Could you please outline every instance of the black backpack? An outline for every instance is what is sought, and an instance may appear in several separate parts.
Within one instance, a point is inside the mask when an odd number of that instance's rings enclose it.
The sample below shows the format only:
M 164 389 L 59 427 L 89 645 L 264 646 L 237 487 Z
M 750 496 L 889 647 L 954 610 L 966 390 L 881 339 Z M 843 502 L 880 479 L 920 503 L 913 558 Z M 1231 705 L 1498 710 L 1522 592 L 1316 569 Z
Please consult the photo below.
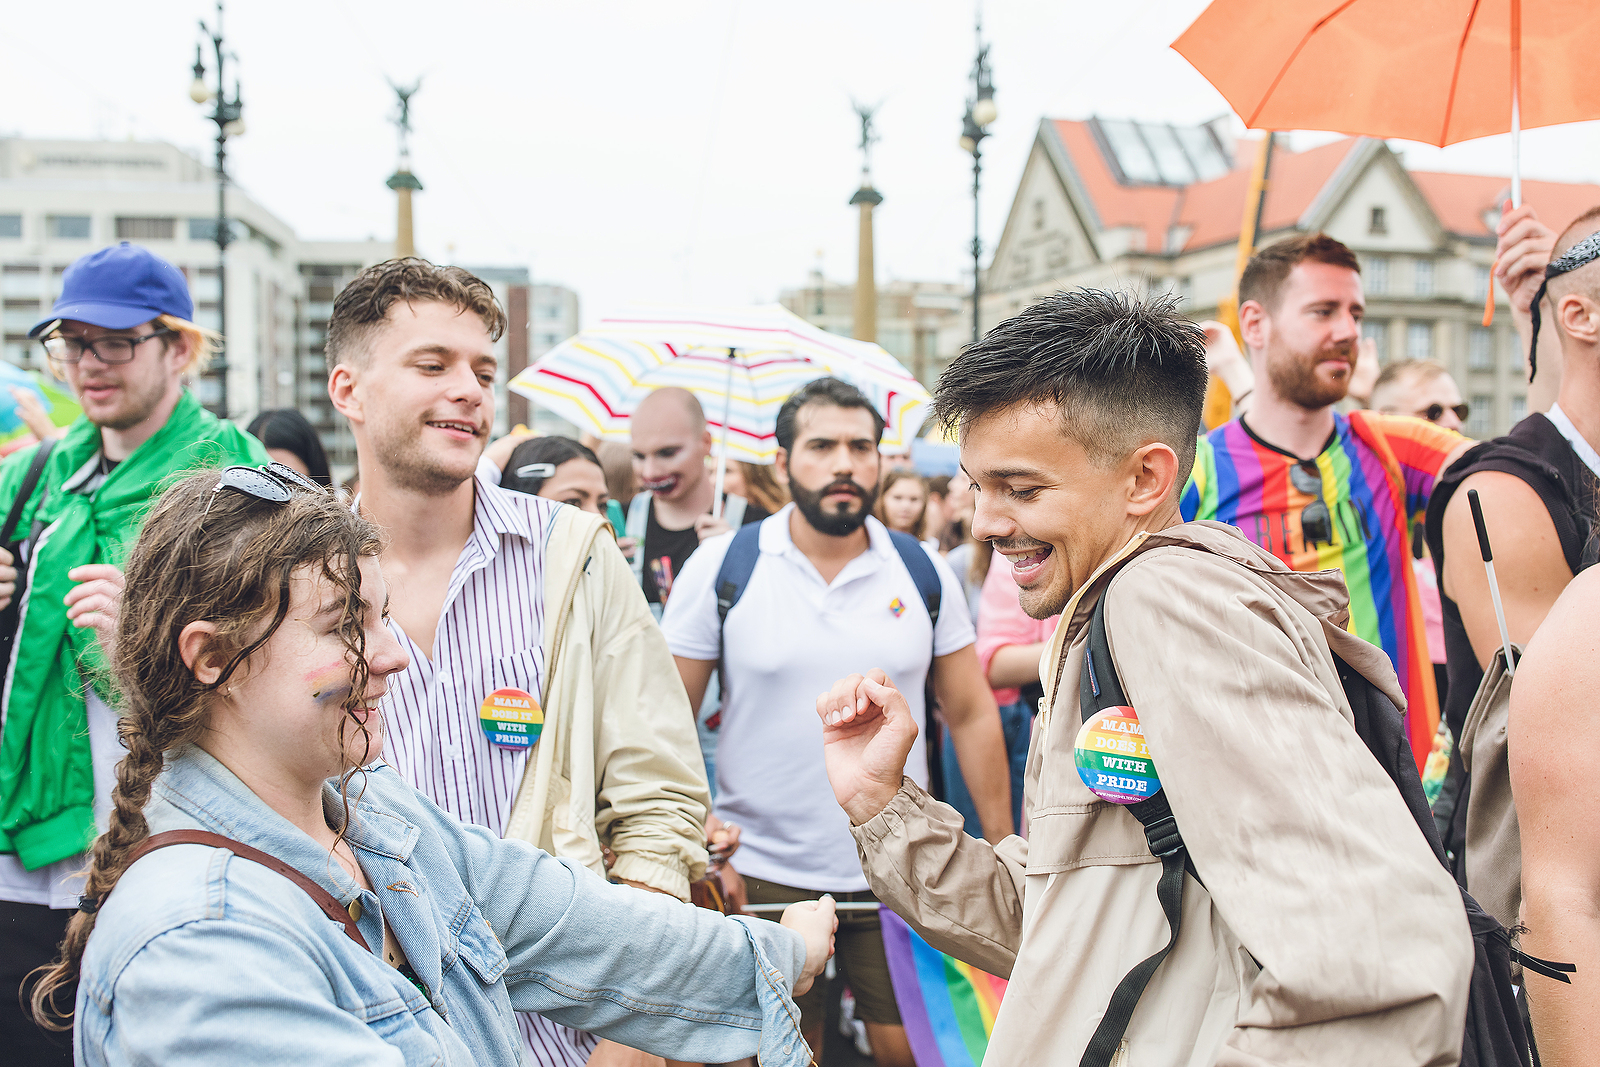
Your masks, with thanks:
M 1523 1021 L 1511 975 L 1512 959 L 1531 971 L 1566 983 L 1574 965 L 1549 963 L 1523 954 L 1513 946 L 1508 932 L 1462 888 L 1461 895 L 1474 942 L 1475 956 L 1460 1062 L 1463 1067 L 1530 1067 L 1531 1040 Z M 1109 1067 L 1144 989 L 1179 937 L 1184 871 L 1203 881 L 1193 866 L 1164 792 L 1126 807 L 1143 824 L 1151 852 L 1163 862 L 1158 897 L 1172 932 L 1167 945 L 1132 969 L 1115 988 L 1107 1010 L 1081 1059 L 1080 1067 Z M 1449 864 L 1425 797 L 1399 709 L 1380 689 L 1334 654 L 1334 663 L 1354 716 L 1356 732 L 1395 785 L 1439 862 L 1448 872 Z M 1104 621 L 1105 595 L 1094 608 L 1080 681 L 1080 710 L 1084 722 L 1102 710 L 1129 705 L 1111 657 Z

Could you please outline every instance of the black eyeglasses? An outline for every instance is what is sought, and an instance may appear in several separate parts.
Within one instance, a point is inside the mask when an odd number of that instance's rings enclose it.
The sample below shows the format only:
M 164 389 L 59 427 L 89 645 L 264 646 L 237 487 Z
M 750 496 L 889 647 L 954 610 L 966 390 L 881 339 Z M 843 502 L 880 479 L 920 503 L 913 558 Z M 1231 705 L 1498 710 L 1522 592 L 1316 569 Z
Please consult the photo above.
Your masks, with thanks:
M 306 478 L 288 466 L 276 461 L 257 467 L 237 465 L 225 468 L 221 473 L 211 499 L 215 500 L 215 494 L 226 489 L 269 502 L 281 504 L 288 502 L 296 491 L 326 493 L 330 490 Z M 210 501 L 205 511 L 209 512 Z
M 138 346 L 152 339 L 176 333 L 171 329 L 162 327 L 149 334 L 137 336 L 108 336 L 90 340 L 57 334 L 44 338 L 41 342 L 49 359 L 59 364 L 74 364 L 79 362 L 86 351 L 92 352 L 101 363 L 108 365 L 119 365 L 131 362 L 138 353 Z
M 1302 460 L 1288 467 L 1291 484 L 1300 492 L 1312 495 L 1316 498 L 1303 509 L 1300 518 L 1303 544 L 1308 547 L 1314 544 L 1333 543 L 1333 534 L 1331 514 L 1323 497 L 1323 478 L 1320 468 L 1315 460 Z
M 1432 423 L 1437 423 L 1446 411 L 1452 411 L 1463 424 L 1467 421 L 1470 411 L 1470 406 L 1466 403 L 1448 406 L 1437 403 L 1433 403 L 1426 408 L 1416 413 L 1416 415 Z

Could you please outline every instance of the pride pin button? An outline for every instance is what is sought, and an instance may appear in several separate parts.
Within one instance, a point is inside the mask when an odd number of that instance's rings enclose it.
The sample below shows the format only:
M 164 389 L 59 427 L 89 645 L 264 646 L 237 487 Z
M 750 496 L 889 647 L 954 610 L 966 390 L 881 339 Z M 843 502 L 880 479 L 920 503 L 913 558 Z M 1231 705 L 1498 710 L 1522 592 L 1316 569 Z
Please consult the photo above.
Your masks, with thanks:
M 542 731 L 544 717 L 537 699 L 526 691 L 514 688 L 502 688 L 491 692 L 480 707 L 480 726 L 492 744 L 509 749 L 527 749 L 537 742 Z
M 1111 803 L 1127 805 L 1149 799 L 1160 791 L 1161 786 L 1136 713 L 1132 707 L 1120 706 L 1103 710 L 1093 715 L 1082 725 L 1075 742 L 1075 761 L 1081 780 L 1096 796 Z

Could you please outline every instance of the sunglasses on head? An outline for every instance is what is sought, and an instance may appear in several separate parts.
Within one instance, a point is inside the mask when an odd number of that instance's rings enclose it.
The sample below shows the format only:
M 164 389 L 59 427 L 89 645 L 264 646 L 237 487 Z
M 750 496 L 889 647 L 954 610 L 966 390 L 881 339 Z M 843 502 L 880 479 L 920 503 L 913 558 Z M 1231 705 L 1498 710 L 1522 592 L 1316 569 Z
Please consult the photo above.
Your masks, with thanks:
M 238 465 L 228 467 L 221 471 L 218 482 L 212 491 L 213 496 L 224 490 L 229 490 L 261 500 L 280 504 L 287 503 L 295 492 L 329 493 L 330 490 L 308 479 L 285 464 L 271 462 L 258 467 Z M 210 502 L 206 509 L 208 514 Z
M 1323 478 L 1320 468 L 1315 460 L 1303 460 L 1289 466 L 1290 483 L 1300 492 L 1313 495 L 1315 499 L 1303 509 L 1300 518 L 1303 543 L 1308 547 L 1314 544 L 1333 543 L 1333 536 L 1331 514 L 1323 497 Z

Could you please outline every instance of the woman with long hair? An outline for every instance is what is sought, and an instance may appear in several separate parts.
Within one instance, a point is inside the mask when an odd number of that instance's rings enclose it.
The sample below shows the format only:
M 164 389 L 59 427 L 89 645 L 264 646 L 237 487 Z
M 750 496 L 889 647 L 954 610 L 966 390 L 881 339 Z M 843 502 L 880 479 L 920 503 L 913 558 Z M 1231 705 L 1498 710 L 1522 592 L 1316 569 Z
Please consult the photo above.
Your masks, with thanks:
M 122 702 L 119 732 L 128 753 L 118 767 L 109 830 L 96 841 L 84 893 L 55 963 L 34 986 L 32 1009 L 42 1025 L 62 1027 L 77 982 L 74 1043 L 78 1064 L 507 1064 L 521 1061 L 514 1011 L 532 1011 L 658 1054 L 719 1062 L 751 1055 L 795 1067 L 808 1061 L 790 991 L 805 990 L 831 951 L 832 901 L 808 902 L 785 913 L 784 926 L 720 915 L 606 881 L 526 844 L 457 821 L 402 781 L 380 758 L 385 738 L 378 706 L 388 677 L 406 666 L 406 656 L 387 625 L 379 532 L 329 492 L 274 463 L 193 474 L 169 489 L 150 514 L 126 565 L 127 588 L 108 653 Z M 536 737 L 543 725 L 535 697 L 501 689 L 483 709 L 489 735 Z
M 916 471 L 903 468 L 890 468 L 881 478 L 875 514 L 889 529 L 910 534 L 920 540 L 924 537 L 923 529 L 927 511 L 928 495 L 926 483 Z

